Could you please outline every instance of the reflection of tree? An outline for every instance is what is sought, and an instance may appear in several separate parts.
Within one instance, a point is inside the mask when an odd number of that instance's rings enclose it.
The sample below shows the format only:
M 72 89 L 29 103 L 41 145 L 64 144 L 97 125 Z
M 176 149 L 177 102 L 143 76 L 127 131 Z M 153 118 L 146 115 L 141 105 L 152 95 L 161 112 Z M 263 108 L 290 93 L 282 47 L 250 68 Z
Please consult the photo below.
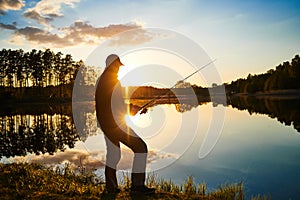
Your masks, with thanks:
M 76 140 L 77 140 L 77 132 L 76 134 L 74 125 L 71 120 L 70 117 L 65 116 L 61 116 L 60 120 L 59 118 L 59 123 L 60 123 L 56 131 L 57 143 L 57 148 L 58 146 L 61 151 L 63 149 L 65 145 L 66 145 L 71 148 L 73 148 Z
M 45 153 L 53 154 L 58 150 L 64 150 L 67 146 L 72 148 L 78 139 L 71 117 L 63 115 L 55 115 L 51 116 L 44 114 L 34 116 L 26 115 L 20 115 L 8 116 L 0 117 L 0 157 L 4 156 L 8 157 L 17 155 L 22 156 L 28 153 L 44 154 Z
M 97 130 L 98 130 L 96 117 L 94 109 L 94 102 L 77 102 L 72 105 L 71 103 L 63 104 L 56 104 L 50 105 L 46 104 L 30 105 L 13 106 L 9 105 L 9 109 L 7 109 L 0 107 L 0 158 L 3 156 L 26 155 L 26 153 L 31 153 L 42 154 L 47 153 L 52 154 L 59 150 L 63 150 L 66 148 L 73 148 L 75 144 L 79 139 L 84 140 L 89 136 L 96 134 Z M 76 121 L 76 131 L 74 121 Z
M 96 134 L 98 128 L 97 127 L 97 121 L 95 111 L 95 107 L 94 102 L 86 102 L 82 103 L 78 102 L 73 102 L 73 118 L 76 125 L 76 130 L 81 140 L 84 141 L 86 140 L 88 136 L 91 136 Z
M 182 113 L 185 112 L 190 111 L 193 107 L 197 107 L 198 105 L 198 104 L 195 106 L 188 104 L 175 104 L 175 107 L 177 111 Z
M 286 125 L 293 125 L 294 128 L 299 132 L 300 132 L 300 103 L 299 99 L 281 99 L 267 98 L 269 97 L 262 98 L 248 97 L 242 96 L 244 97 L 232 97 L 230 98 L 230 102 L 231 106 L 240 110 L 247 110 L 250 114 L 255 113 L 265 114 L 272 118 L 277 118 L 278 121 Z
M 198 102 L 197 98 L 183 98 L 185 99 L 180 99 L 178 100 L 178 104 L 175 104 L 175 107 L 177 111 L 182 113 L 185 112 L 192 110 L 192 108 L 194 108 L 202 104 L 200 103 L 202 102 Z
M 128 88 L 130 99 L 130 103 L 135 105 L 142 106 L 147 105 L 147 107 L 153 107 L 157 105 L 164 104 L 174 104 L 177 111 L 180 112 L 185 112 L 189 111 L 193 108 L 198 106 L 204 103 L 210 102 L 211 98 L 208 88 L 203 88 L 199 86 L 193 85 L 187 82 L 183 81 L 178 81 L 174 87 L 170 89 L 164 88 L 157 88 L 148 86 L 132 87 Z

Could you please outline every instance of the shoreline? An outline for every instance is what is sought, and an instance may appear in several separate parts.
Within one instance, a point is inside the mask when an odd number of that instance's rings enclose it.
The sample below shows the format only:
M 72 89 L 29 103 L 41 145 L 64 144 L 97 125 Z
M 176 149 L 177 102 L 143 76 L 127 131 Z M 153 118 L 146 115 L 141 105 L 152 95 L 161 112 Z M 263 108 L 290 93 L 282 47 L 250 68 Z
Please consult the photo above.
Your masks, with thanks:
M 7 107 L 7 105 L 15 105 L 19 106 L 26 105 L 51 105 L 68 104 L 73 102 L 75 101 L 71 98 L 47 98 L 39 97 L 35 98 L 29 97 L 31 98 L 24 98 L 22 99 L 16 98 L 0 99 L 0 102 L 4 105 L 6 105 L 4 107 Z M 284 90 L 277 90 L 260 92 L 252 93 L 237 93 L 231 94 L 227 93 L 227 97 L 229 98 L 234 97 L 244 97 L 267 98 L 290 99 L 296 99 L 300 98 L 300 89 L 288 89 Z M 148 97 L 144 97 L 140 96 L 142 97 L 135 97 L 130 99 L 134 101 L 139 100 L 144 101 L 155 98 L 158 96 Z M 204 96 L 200 94 L 196 94 L 198 99 L 200 102 L 209 100 L 210 96 Z M 75 103 L 80 103 L 88 101 L 92 101 L 95 99 L 91 98 L 85 98 L 79 99 L 80 98 L 76 99 Z M 178 98 L 171 96 L 167 96 L 169 97 L 160 97 L 159 100 L 173 99 L 173 100 Z M 181 94 L 182 99 L 186 100 L 188 99 L 184 98 Z M 2 108 L 3 106 L 0 106 L 0 110 Z
M 265 98 L 269 98 L 292 99 L 296 99 L 300 98 L 300 90 L 298 89 L 288 89 L 284 90 L 277 90 L 261 92 L 251 93 L 237 93 L 229 95 L 227 96 L 232 97 L 248 97 Z

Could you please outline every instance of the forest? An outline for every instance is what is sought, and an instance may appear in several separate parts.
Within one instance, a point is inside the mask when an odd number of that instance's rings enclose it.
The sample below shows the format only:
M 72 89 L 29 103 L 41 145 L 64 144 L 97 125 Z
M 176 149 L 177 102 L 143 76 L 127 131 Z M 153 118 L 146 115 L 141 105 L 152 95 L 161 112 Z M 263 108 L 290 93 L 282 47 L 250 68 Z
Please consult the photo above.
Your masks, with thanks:
M 76 76 L 85 77 L 78 83 L 84 86 L 89 86 L 96 82 L 97 75 L 96 74 L 96 70 L 92 67 L 86 66 L 82 60 L 75 62 L 70 54 L 64 55 L 60 52 L 55 53 L 49 49 L 45 49 L 44 51 L 34 49 L 29 52 L 25 52 L 21 49 L 17 50 L 5 49 L 0 50 L 0 100 L 25 100 L 23 99 L 32 100 L 37 99 L 41 100 L 65 98 L 72 98 L 72 90 Z
M 39 154 L 47 152 L 51 154 L 59 150 L 63 150 L 67 147 L 72 148 L 79 138 L 84 141 L 91 133 L 96 133 L 97 128 L 95 123 L 93 98 L 96 80 L 99 74 L 93 67 L 87 66 L 81 61 L 74 61 L 71 55 L 64 55 L 60 52 L 55 53 L 50 50 L 25 52 L 21 50 L 7 50 L 3 49 L 0 53 L 0 134 L 0 143 L 4 144 L 0 148 L 0 156 L 24 155 L 28 152 Z M 295 55 L 291 62 L 285 62 L 264 74 L 256 75 L 249 75 L 246 79 L 242 78 L 225 85 L 228 94 L 233 94 L 227 96 L 227 104 L 240 110 L 247 110 L 250 114 L 255 113 L 265 114 L 287 125 L 292 125 L 299 133 L 300 129 L 299 110 L 299 99 L 292 99 L 278 100 L 273 98 L 252 96 L 234 95 L 240 93 L 252 93 L 276 90 L 299 89 L 299 56 Z M 164 104 L 174 104 L 178 112 L 186 112 L 200 105 L 212 101 L 215 105 L 219 104 L 210 97 L 212 89 L 216 95 L 219 87 L 214 83 L 211 88 L 205 88 L 187 83 L 180 82 L 172 89 L 144 86 L 140 87 L 136 86 L 127 88 L 131 103 L 142 106 L 149 102 L 149 99 L 158 98 L 149 107 Z M 76 107 L 71 105 L 72 97 L 79 95 L 77 99 L 84 100 L 91 100 L 87 106 L 87 102 L 76 102 Z M 73 92 L 74 83 L 84 87 L 77 87 L 78 91 Z M 75 131 L 74 119 L 81 122 L 79 127 L 77 123 Z M 14 103 L 27 103 L 25 107 Z M 191 98 L 190 94 L 196 94 L 196 98 Z M 71 112 L 80 113 L 73 116 Z M 60 103 L 63 98 L 64 102 Z
M 241 78 L 231 82 L 230 84 L 225 84 L 226 89 L 227 93 L 231 94 L 240 93 L 249 93 L 264 92 L 278 90 L 296 89 L 300 89 L 300 60 L 299 55 L 296 55 L 291 62 L 287 61 L 280 64 L 274 69 L 269 69 L 266 73 L 255 75 L 250 74 L 245 78 Z
M 41 50 L 32 49 L 30 52 L 25 52 L 21 49 L 17 50 L 5 49 L 0 50 L 0 101 L 12 102 L 37 101 L 61 100 L 70 101 L 72 98 L 72 92 L 75 82 L 76 77 L 78 81 L 75 83 L 81 85 L 82 92 L 77 93 L 84 96 L 80 99 L 93 99 L 93 92 L 97 78 L 99 75 L 99 70 L 92 66 L 86 66 L 82 60 L 76 62 L 70 54 L 64 55 L 60 52 L 55 53 L 49 49 Z M 266 73 L 255 75 L 250 74 L 245 78 L 240 78 L 230 83 L 224 83 L 228 95 L 240 93 L 253 94 L 259 92 L 267 92 L 277 90 L 296 89 L 300 89 L 300 60 L 299 55 L 296 55 L 291 62 L 287 61 L 279 65 L 274 69 L 269 69 Z M 150 87 L 142 87 L 139 89 L 133 87 L 135 91 L 133 98 L 148 98 L 165 93 L 167 89 L 161 89 Z M 208 95 L 207 88 L 195 85 L 191 86 L 198 97 L 204 97 Z M 174 92 L 180 94 L 184 94 L 184 88 L 174 88 Z M 218 88 L 214 84 L 211 88 Z

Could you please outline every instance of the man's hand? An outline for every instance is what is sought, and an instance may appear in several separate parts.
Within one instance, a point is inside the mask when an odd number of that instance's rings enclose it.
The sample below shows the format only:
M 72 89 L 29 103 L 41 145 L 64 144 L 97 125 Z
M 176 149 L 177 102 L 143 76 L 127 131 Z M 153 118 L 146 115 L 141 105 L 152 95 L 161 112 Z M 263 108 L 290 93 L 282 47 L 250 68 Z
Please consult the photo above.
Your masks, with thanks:
M 131 104 L 130 103 L 130 107 L 129 114 L 132 116 L 136 115 L 136 113 L 140 110 L 138 106 Z
M 143 108 L 139 106 L 131 104 L 130 105 L 130 113 L 128 113 L 132 116 L 136 115 L 141 109 L 141 113 L 139 114 L 143 114 L 147 113 L 148 109 L 147 111 L 147 108 Z
M 147 113 L 148 109 L 147 108 L 143 108 L 140 114 L 144 114 Z

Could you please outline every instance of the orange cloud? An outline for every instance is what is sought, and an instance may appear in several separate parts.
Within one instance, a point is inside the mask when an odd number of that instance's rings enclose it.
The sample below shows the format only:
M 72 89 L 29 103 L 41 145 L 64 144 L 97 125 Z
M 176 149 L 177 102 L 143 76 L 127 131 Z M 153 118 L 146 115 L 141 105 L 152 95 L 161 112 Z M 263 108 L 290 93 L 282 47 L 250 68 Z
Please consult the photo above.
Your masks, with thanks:
M 0 0 L 0 15 L 4 15 L 5 13 L 5 11 L 10 10 L 20 10 L 25 4 L 23 0 Z
M 13 38 L 17 36 L 22 38 L 31 43 L 42 45 L 46 45 L 50 47 L 61 47 L 76 46 L 82 44 L 99 44 L 100 40 L 104 38 L 109 38 L 116 34 L 129 30 L 141 28 L 141 26 L 134 23 L 120 24 L 113 24 L 103 27 L 96 27 L 86 22 L 76 21 L 75 23 L 68 27 L 61 28 L 55 33 L 36 27 L 28 26 L 24 28 L 18 28 L 13 25 L 5 24 L 0 24 L 0 28 L 14 30 Z M 12 39 L 10 43 L 15 43 Z

